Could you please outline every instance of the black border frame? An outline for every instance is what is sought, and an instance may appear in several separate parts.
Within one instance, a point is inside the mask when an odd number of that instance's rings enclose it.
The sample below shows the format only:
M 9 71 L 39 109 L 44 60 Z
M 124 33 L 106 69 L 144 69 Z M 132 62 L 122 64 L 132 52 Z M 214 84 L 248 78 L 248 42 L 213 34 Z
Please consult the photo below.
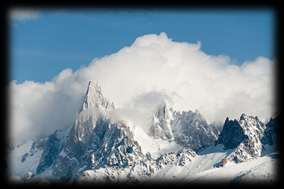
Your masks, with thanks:
M 51 2 L 29 1 L 11 1 L 4 6 L 1 12 L 1 20 L 4 25 L 4 29 L 2 29 L 2 55 L 3 55 L 1 67 L 2 66 L 0 77 L 2 77 L 1 84 L 3 88 L 1 92 L 2 96 L 1 105 L 3 111 L 1 115 L 3 120 L 1 142 L 3 149 L 1 158 L 1 167 L 2 179 L 1 183 L 11 186 L 70 186 L 69 184 L 55 183 L 49 184 L 27 183 L 14 183 L 10 181 L 7 174 L 8 172 L 7 148 L 9 144 L 7 140 L 9 121 L 9 94 L 8 85 L 10 77 L 9 56 L 9 43 L 10 39 L 9 32 L 10 25 L 9 27 L 8 11 L 12 8 L 24 8 L 47 9 L 111 9 L 143 9 L 166 10 L 179 9 L 177 10 L 204 9 L 242 10 L 271 9 L 274 13 L 275 29 L 274 27 L 275 61 L 275 99 L 276 109 L 280 118 L 280 124 L 282 124 L 281 109 L 282 101 L 281 99 L 282 95 L 281 86 L 282 77 L 281 72 L 283 56 L 281 53 L 282 41 L 282 35 L 283 31 L 281 26 L 282 24 L 283 8 L 281 5 L 281 0 L 269 1 L 256 1 L 258 0 L 232 2 L 216 1 L 212 2 L 192 1 L 185 3 L 158 1 L 151 4 L 141 1 L 130 2 L 120 1 L 107 2 L 99 1 L 90 3 L 90 2 L 81 0 L 80 2 L 72 1 Z M 269 187 L 278 185 L 282 183 L 282 149 L 281 138 L 278 136 L 278 145 L 280 153 L 280 159 L 277 165 L 277 182 L 270 184 L 256 183 L 252 183 L 237 185 L 225 185 L 221 182 L 192 184 L 169 182 L 151 182 L 140 184 L 138 186 L 151 186 L 155 185 L 166 186 L 186 186 L 190 187 L 195 186 L 216 186 L 221 187 L 225 186 L 230 187 L 242 187 L 246 186 L 253 187 Z M 124 186 L 135 186 L 123 183 L 115 184 L 104 184 L 100 183 L 84 184 L 75 184 L 72 184 L 72 186 Z M 279 135 L 284 129 L 280 126 Z

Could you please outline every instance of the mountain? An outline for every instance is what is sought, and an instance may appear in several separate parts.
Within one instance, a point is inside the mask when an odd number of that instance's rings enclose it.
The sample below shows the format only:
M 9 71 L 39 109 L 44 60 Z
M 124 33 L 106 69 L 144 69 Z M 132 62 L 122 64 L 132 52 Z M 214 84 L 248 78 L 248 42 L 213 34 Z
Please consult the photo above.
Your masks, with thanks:
M 242 128 L 238 121 L 239 120 L 233 119 L 235 120 L 229 120 L 229 118 L 227 117 L 224 124 L 222 132 L 221 132 L 217 142 L 217 144 L 223 144 L 225 149 L 230 149 L 235 148 L 243 141 L 245 136 Z
M 152 125 L 150 129 L 150 132 L 154 138 L 158 138 L 170 140 L 173 140 L 174 137 L 172 131 L 171 126 L 171 122 L 173 118 L 172 111 L 173 110 L 170 110 L 166 101 L 164 101 L 157 109 L 157 110 L 153 116 Z
M 217 139 L 220 132 L 220 130 L 218 126 L 213 124 L 208 124 L 201 114 L 197 111 L 193 112 L 191 111 L 187 111 L 179 112 L 175 111 L 173 116 L 174 118 L 172 122 L 173 133 L 176 140 L 178 144 L 189 147 L 195 150 L 213 145 L 214 145 Z
M 110 120 L 105 120 L 101 118 L 97 120 L 96 125 L 93 131 L 89 141 L 82 147 L 80 151 L 74 151 L 72 147 L 72 142 L 71 144 L 67 142 L 61 153 L 55 161 L 51 171 L 51 176 L 57 179 L 62 180 L 62 179 L 67 180 L 73 179 L 73 177 L 82 174 L 83 171 L 91 169 L 97 169 L 105 167 L 120 168 L 128 167 L 133 164 L 133 162 L 143 158 L 143 154 L 141 152 L 141 148 L 137 142 L 133 138 L 128 126 L 127 126 L 122 123 L 111 123 Z
M 242 113 L 239 120 L 229 120 L 228 117 L 225 121 L 223 129 L 218 139 L 217 144 L 222 144 L 224 147 L 224 149 L 234 149 L 232 153 L 227 156 L 220 162 L 215 166 L 222 166 L 229 161 L 239 162 L 243 162 L 253 158 L 260 157 L 264 148 L 265 144 L 273 145 L 272 140 L 272 134 L 275 130 L 274 129 L 276 124 L 272 120 L 266 125 L 259 120 L 258 117 L 250 116 Z
M 280 132 L 279 131 L 279 117 L 277 117 L 273 119 L 271 118 L 267 124 L 263 134 L 263 136 L 261 140 L 262 144 L 267 145 L 274 145 L 276 148 L 277 142 L 277 137 L 276 133 Z
M 41 157 L 36 170 L 36 174 L 40 174 L 50 167 L 57 157 L 60 151 L 62 150 L 63 146 L 63 141 L 66 140 L 67 134 L 66 130 L 56 130 L 55 132 L 48 137 L 47 137 Z
M 41 157 L 43 150 L 44 152 L 46 141 L 47 141 L 47 137 L 43 137 L 38 140 L 34 140 L 26 141 L 25 143 L 16 145 L 12 148 L 9 154 L 9 174 L 13 180 L 17 180 L 15 181 L 21 180 L 21 176 L 22 177 L 24 178 L 29 176 L 30 175 L 34 175 L 36 174 L 36 170 L 39 164 Z
M 209 124 L 198 111 L 176 111 L 164 100 L 154 112 L 150 121 L 150 126 L 148 130 L 127 120 L 113 120 L 111 114 L 115 109 L 114 104 L 104 97 L 100 87 L 95 81 L 90 81 L 80 109 L 72 126 L 64 129 L 58 130 L 48 136 L 16 146 L 11 150 L 12 168 L 11 174 L 14 178 L 29 181 L 37 180 L 49 182 L 56 181 L 72 182 L 89 181 L 120 181 L 133 183 L 151 180 L 159 180 L 163 179 L 172 180 L 196 181 L 200 178 L 222 174 L 230 169 L 227 167 L 239 168 L 239 170 L 230 171 L 231 176 L 229 180 L 234 182 L 244 180 L 251 175 L 250 171 L 254 170 L 254 175 L 273 181 L 273 171 L 271 167 L 277 159 L 277 151 L 272 147 L 275 143 L 275 136 L 278 126 L 277 118 L 271 120 L 266 124 L 262 123 L 257 117 L 242 114 L 239 120 L 226 119 L 222 128 L 217 124 Z M 267 168 L 266 172 L 260 171 L 262 163 Z
M 60 180 L 70 180 L 75 175 L 79 175 L 82 169 L 95 169 L 106 166 L 121 167 L 127 166 L 142 155 L 141 148 L 136 141 L 135 142 L 128 126 L 121 122 L 112 123 L 108 116 L 111 111 L 114 110 L 114 105 L 104 98 L 101 92 L 101 88 L 94 82 L 89 82 L 83 104 L 73 126 L 64 142 L 62 149 L 58 155 L 53 153 L 56 157 L 51 165 L 50 176 Z
M 115 108 L 113 103 L 109 102 L 103 95 L 100 87 L 96 82 L 92 81 L 90 81 L 86 92 L 82 106 L 76 120 L 75 119 L 75 124 L 71 132 L 71 136 L 72 136 L 71 140 L 75 143 L 83 143 L 87 142 L 94 126 L 96 125 L 96 122 L 99 117 L 105 117 Z
M 153 116 L 152 123 L 149 133 L 155 138 L 159 138 L 170 141 L 174 140 L 177 144 L 196 150 L 210 146 L 215 144 L 216 141 L 220 132 L 221 127 L 217 124 L 213 123 L 209 125 L 202 115 L 197 111 L 194 112 L 190 111 L 181 111 L 183 112 L 173 110 L 173 108 L 168 105 L 167 101 L 163 101 L 158 107 L 156 111 Z

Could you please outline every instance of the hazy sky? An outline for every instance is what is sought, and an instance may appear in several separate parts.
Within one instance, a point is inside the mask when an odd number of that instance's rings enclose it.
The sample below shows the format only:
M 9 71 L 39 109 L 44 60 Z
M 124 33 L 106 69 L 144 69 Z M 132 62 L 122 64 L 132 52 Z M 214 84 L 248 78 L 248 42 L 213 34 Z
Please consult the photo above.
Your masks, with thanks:
M 251 60 L 258 56 L 264 56 L 269 58 L 273 58 L 273 39 L 274 29 L 273 12 L 268 10 L 250 11 L 198 10 L 191 9 L 187 10 L 148 10 L 132 9 L 113 10 L 115 9 L 104 10 L 94 9 L 96 10 L 56 11 L 13 11 L 12 14 L 10 35 L 11 43 L 11 79 L 20 82 L 27 80 L 42 82 L 50 80 L 62 70 L 66 68 L 78 69 L 83 65 L 89 64 L 92 59 L 96 57 L 98 58 L 113 53 L 126 46 L 132 44 L 137 37 L 147 34 L 158 34 L 164 31 L 169 36 L 176 41 L 195 43 L 201 40 L 203 52 L 213 55 L 218 55 L 222 54 L 230 56 L 234 63 L 242 63 L 247 60 Z

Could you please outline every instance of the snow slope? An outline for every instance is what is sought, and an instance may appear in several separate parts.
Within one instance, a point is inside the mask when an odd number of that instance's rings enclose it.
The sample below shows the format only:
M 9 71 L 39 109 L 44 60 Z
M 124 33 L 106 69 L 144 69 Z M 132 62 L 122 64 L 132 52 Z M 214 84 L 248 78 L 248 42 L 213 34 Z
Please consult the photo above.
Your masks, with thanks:
M 37 167 L 39 163 L 43 149 L 37 146 L 35 142 L 33 141 L 29 141 L 21 145 L 17 145 L 11 152 L 9 155 L 10 165 L 10 175 L 12 175 L 14 179 L 18 179 L 22 177 L 29 172 L 30 172 L 35 175 Z
M 275 165 L 277 160 L 272 158 L 268 156 L 260 157 L 245 162 L 239 163 L 232 163 L 234 162 L 229 163 L 224 167 L 214 168 L 204 171 L 192 176 L 193 177 L 188 177 L 188 181 L 192 182 L 209 181 L 235 182 L 273 182 L 276 177 Z
M 167 152 L 177 151 L 181 149 L 183 147 L 179 145 L 174 141 L 170 141 L 161 139 L 156 139 L 148 135 L 141 127 L 137 126 L 132 130 L 134 137 L 134 139 L 140 144 L 141 148 L 143 154 L 147 154 L 145 153 L 150 152 L 153 158 L 157 158 L 158 157 L 162 154 L 169 153 Z
M 276 177 L 275 165 L 278 159 L 272 156 L 276 155 L 259 157 L 240 163 L 230 162 L 223 167 L 218 168 L 213 165 L 223 159 L 227 154 L 231 153 L 231 150 L 224 150 L 222 144 L 215 147 L 209 147 L 205 149 L 183 166 L 179 166 L 172 164 L 165 165 L 160 169 L 155 169 L 151 175 L 144 174 L 140 175 L 143 170 L 137 169 L 139 170 L 131 175 L 136 177 L 136 182 L 158 181 L 165 182 L 173 182 L 200 183 L 205 181 L 212 182 L 223 182 L 227 183 L 244 182 L 251 182 L 255 181 L 260 182 L 273 182 Z M 89 170 L 85 172 L 80 179 L 80 181 L 106 181 L 109 177 L 110 171 L 115 181 L 129 181 L 128 176 L 129 169 L 112 170 L 102 168 L 98 170 Z

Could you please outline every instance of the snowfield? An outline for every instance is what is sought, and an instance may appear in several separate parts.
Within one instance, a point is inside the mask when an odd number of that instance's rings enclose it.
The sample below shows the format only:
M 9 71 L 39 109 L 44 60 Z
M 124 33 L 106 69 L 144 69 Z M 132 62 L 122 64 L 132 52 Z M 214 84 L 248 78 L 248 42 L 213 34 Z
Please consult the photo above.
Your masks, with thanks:
M 271 182 L 275 181 L 276 176 L 276 172 L 275 167 L 278 160 L 268 155 L 263 157 L 259 157 L 248 161 L 247 162 L 237 163 L 230 162 L 223 167 L 215 168 L 214 164 L 220 161 L 227 155 L 231 152 L 222 150 L 222 146 L 218 145 L 220 146 L 214 147 L 210 147 L 206 149 L 193 159 L 192 162 L 182 167 L 173 166 L 169 166 L 156 173 L 151 179 L 164 181 L 165 180 L 169 181 L 194 182 L 200 183 L 204 181 L 215 182 L 252 182 L 256 181 L 265 182 Z
M 261 157 L 241 163 L 229 163 L 224 167 L 216 168 L 212 168 L 193 175 L 184 179 L 189 179 L 186 181 L 193 182 L 209 181 L 236 182 L 271 182 L 275 181 L 276 176 L 276 172 L 275 168 L 276 160 L 266 156 L 267 157 Z
M 19 180 L 21 176 L 22 177 L 29 172 L 33 173 L 34 174 L 39 163 L 43 149 L 36 149 L 32 152 L 32 146 L 34 143 L 33 141 L 29 141 L 21 145 L 17 146 L 16 146 L 14 150 L 12 150 L 9 158 L 10 162 L 9 161 L 10 169 L 10 174 L 14 176 L 12 179 Z

